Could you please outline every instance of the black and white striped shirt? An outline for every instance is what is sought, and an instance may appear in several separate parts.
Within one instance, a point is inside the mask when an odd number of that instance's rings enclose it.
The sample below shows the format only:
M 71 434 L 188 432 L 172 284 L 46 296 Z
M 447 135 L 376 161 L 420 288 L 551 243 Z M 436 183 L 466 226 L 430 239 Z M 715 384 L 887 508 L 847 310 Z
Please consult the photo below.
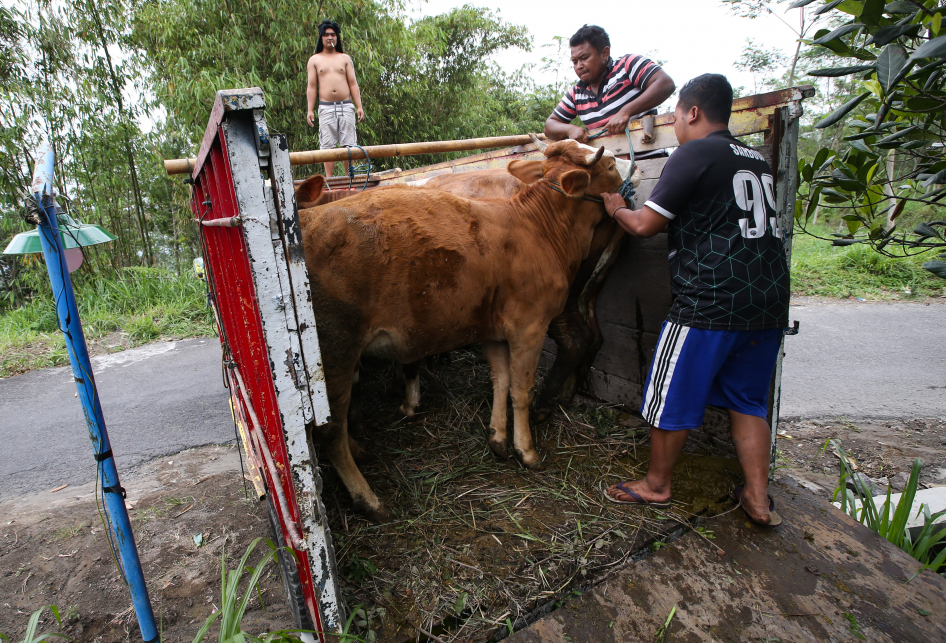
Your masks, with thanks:
M 588 83 L 581 81 L 568 90 L 560 103 L 553 112 L 553 118 L 569 124 L 577 115 L 588 129 L 603 127 L 622 108 L 643 92 L 652 76 L 661 69 L 656 63 L 639 55 L 629 54 L 616 60 L 609 59 L 606 71 L 597 95 L 593 92 Z

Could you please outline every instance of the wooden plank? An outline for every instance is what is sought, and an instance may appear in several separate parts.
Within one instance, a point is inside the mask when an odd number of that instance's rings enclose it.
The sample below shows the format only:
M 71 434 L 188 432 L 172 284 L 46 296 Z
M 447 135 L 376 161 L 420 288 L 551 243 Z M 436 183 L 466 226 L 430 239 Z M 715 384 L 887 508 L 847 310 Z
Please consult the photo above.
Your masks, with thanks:
M 306 406 L 310 407 L 307 415 L 312 418 L 311 402 L 304 382 L 302 392 L 296 383 L 305 377 L 298 335 L 289 329 L 296 326 L 286 255 L 280 237 L 273 193 L 261 180 L 254 130 L 257 124 L 250 109 L 230 116 L 221 126 L 222 137 L 229 157 L 239 214 L 243 223 L 241 227 L 250 264 L 265 353 L 270 369 L 264 374 L 262 368 L 248 374 L 249 364 L 240 363 L 241 369 L 258 395 L 265 395 L 267 402 L 257 410 L 261 413 L 272 404 L 271 395 L 275 395 L 276 411 L 266 427 L 258 427 L 279 464 L 288 465 L 288 475 L 270 476 L 270 485 L 281 485 L 289 502 L 289 514 L 281 517 L 302 527 L 306 557 L 300 556 L 300 582 L 311 590 L 325 632 L 340 632 L 343 618 L 341 597 L 335 574 L 330 535 L 316 495 L 321 491 L 313 471 L 313 458 L 306 437 Z M 271 377 L 271 381 L 260 380 L 265 376 Z
M 671 300 L 666 234 L 660 234 L 650 239 L 626 237 L 622 251 L 608 275 L 607 280 L 598 299 L 597 315 L 600 323 L 612 323 L 656 333 L 670 308 Z
M 265 102 L 262 90 L 258 87 L 241 89 L 221 90 L 217 92 L 202 142 L 196 158 L 188 159 L 167 160 L 163 163 L 168 174 L 189 173 L 194 180 L 203 167 L 212 146 L 217 137 L 219 127 L 228 112 L 243 109 L 264 109 Z
M 305 420 L 321 425 L 327 423 L 330 413 L 314 312 L 311 302 L 311 291 L 302 242 L 302 231 L 298 214 L 285 134 L 273 135 L 272 155 L 270 163 L 271 182 L 275 189 L 274 206 L 277 210 L 278 235 L 284 245 L 283 252 L 288 268 L 288 289 L 283 295 L 292 298 L 293 305 L 285 310 L 294 314 L 286 319 L 290 329 L 298 338 L 301 348 L 298 357 L 302 362 L 304 374 L 296 383 L 300 390 L 305 387 L 308 410 Z
M 307 422 L 314 421 L 318 426 L 328 421 L 330 413 L 308 277 L 290 166 L 284 135 L 274 135 L 270 163 L 270 177 L 274 192 L 280 198 L 271 200 L 273 205 L 271 234 L 282 286 L 283 308 L 292 345 L 291 360 L 296 373 L 295 388 L 301 394 L 304 411 L 302 421 L 297 417 L 283 425 L 293 483 L 301 514 L 302 532 L 306 540 L 312 577 L 324 625 L 329 631 L 337 631 L 343 619 L 343 601 L 336 574 L 337 567 L 332 536 L 321 497 L 322 481 L 317 459 L 308 441 Z
M 781 108 L 772 136 L 773 156 L 773 164 L 777 168 L 776 177 L 776 211 L 779 226 L 785 239 L 786 261 L 790 267 L 794 225 L 794 205 L 797 188 L 797 149 L 801 108 L 797 105 L 797 111 L 793 114 L 794 105 Z M 772 432 L 772 462 L 775 458 L 775 443 L 778 431 L 781 390 L 782 365 L 785 352 L 785 337 L 783 337 L 781 349 L 777 360 L 771 388 L 769 415 L 769 420 Z

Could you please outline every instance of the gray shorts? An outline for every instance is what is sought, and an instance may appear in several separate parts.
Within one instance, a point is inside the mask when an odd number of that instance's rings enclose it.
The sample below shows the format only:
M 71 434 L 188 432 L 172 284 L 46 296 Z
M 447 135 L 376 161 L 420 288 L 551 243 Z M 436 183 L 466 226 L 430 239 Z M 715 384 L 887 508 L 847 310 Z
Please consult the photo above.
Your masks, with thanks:
M 354 105 L 351 100 L 332 102 L 320 102 L 318 107 L 320 148 L 325 149 L 340 146 L 357 144 L 355 124 L 356 124 L 356 114 Z

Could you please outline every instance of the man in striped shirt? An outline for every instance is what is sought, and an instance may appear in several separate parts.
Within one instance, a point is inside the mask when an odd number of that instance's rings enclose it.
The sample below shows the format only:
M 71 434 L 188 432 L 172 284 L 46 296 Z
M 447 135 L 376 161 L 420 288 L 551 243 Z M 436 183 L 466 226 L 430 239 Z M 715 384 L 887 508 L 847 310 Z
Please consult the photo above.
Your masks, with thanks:
M 625 55 L 614 61 L 610 55 L 610 38 L 601 27 L 586 24 L 570 38 L 571 58 L 579 82 L 567 92 L 560 103 L 546 121 L 544 130 L 547 137 L 552 140 L 572 139 L 584 143 L 588 141 L 589 130 L 606 127 L 610 136 L 622 133 L 632 117 L 640 115 L 659 105 L 671 95 L 675 88 L 674 82 L 655 62 L 638 55 Z M 586 128 L 570 124 L 577 115 Z

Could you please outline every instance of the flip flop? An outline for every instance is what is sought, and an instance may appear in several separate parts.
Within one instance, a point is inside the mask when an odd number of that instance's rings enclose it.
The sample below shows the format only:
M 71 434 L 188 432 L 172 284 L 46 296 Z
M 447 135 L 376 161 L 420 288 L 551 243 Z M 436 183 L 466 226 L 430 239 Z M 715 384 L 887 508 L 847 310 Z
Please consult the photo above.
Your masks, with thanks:
M 630 501 L 618 500 L 607 493 L 607 488 L 603 492 L 605 498 L 611 502 L 616 504 L 645 506 L 660 509 L 667 509 L 671 507 L 671 501 L 659 502 L 652 502 L 648 501 L 632 490 L 624 486 L 625 483 L 617 483 L 615 486 L 624 493 L 634 499 Z
M 769 504 L 769 513 L 770 521 L 766 523 L 761 522 L 752 517 L 741 503 L 741 497 L 744 486 L 740 485 L 734 489 L 730 495 L 731 499 L 743 510 L 753 523 L 763 527 L 774 527 L 782 524 L 782 519 L 779 514 L 775 511 L 775 504 L 773 499 L 770 495 L 768 496 Z

